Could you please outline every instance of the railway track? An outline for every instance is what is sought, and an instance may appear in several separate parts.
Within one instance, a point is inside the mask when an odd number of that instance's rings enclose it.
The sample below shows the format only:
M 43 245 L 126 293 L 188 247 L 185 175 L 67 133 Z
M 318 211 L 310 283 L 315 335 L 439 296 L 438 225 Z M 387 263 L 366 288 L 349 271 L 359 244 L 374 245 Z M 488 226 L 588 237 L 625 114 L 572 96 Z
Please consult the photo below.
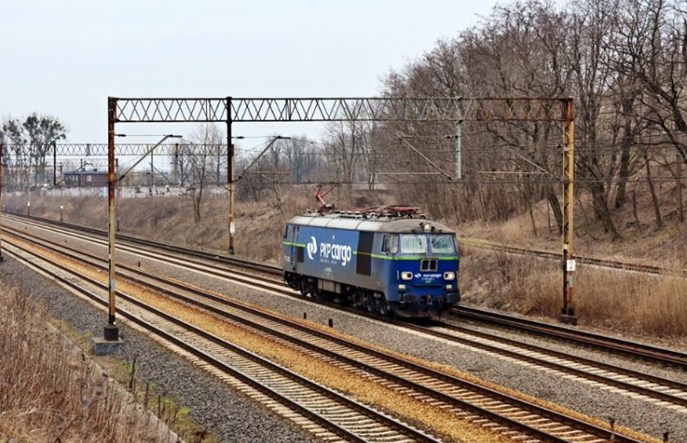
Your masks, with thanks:
M 687 353 L 604 335 L 596 334 L 555 324 L 545 323 L 504 314 L 460 305 L 451 313 L 459 318 L 473 320 L 519 331 L 525 331 L 542 337 L 558 339 L 567 344 L 571 343 L 653 363 L 664 364 L 680 368 L 687 369 Z M 122 242 L 120 248 L 130 251 L 132 246 L 141 253 L 140 245 L 155 251 L 154 255 L 166 250 L 168 259 L 184 263 L 189 267 L 199 269 L 210 268 L 228 276 L 227 266 L 235 277 L 244 276 L 249 280 L 254 277 L 254 272 L 272 276 L 275 281 L 263 288 L 274 290 L 284 286 L 281 279 L 281 268 L 271 265 L 255 263 L 237 258 L 175 246 L 118 234 L 117 238 Z M 59 233 L 63 229 L 91 242 L 97 239 L 104 243 L 105 233 L 100 230 L 41 219 L 36 219 L 20 215 L 15 218 L 23 223 L 33 223 L 43 229 L 49 229 Z M 295 295 L 293 291 L 286 289 L 284 294 Z M 179 255 L 190 258 L 185 260 L 178 259 Z M 253 273 L 242 272 L 249 268 Z M 83 232 L 91 234 L 86 236 Z
M 261 402 L 271 409 L 289 418 L 325 441 L 439 442 L 437 438 L 395 418 L 355 401 L 344 395 L 305 378 L 290 370 L 207 332 L 121 291 L 117 291 L 119 302 L 119 315 L 160 342 L 175 349 L 186 356 L 198 366 L 216 375 L 239 390 Z M 106 308 L 108 303 L 97 294 L 106 292 L 107 286 L 103 283 L 58 264 L 47 261 L 41 255 L 15 244 L 10 240 L 4 241 L 10 244 L 9 253 L 17 260 L 57 281 L 61 285 Z
M 639 396 L 650 403 L 670 408 L 687 414 L 687 384 L 590 359 L 540 346 L 525 343 L 504 337 L 497 334 L 479 331 L 454 324 L 444 324 L 428 327 L 409 324 L 405 327 L 449 341 L 484 350 L 494 355 L 505 357 L 516 362 L 524 362 L 540 368 L 547 368 L 563 376 L 569 376 L 589 382 L 596 388 L 616 391 L 620 390 L 627 395 Z
M 574 256 L 575 260 L 579 264 L 611 269 L 637 272 L 660 275 L 675 275 L 687 277 L 687 271 L 658 267 L 659 266 L 646 265 L 580 256 Z M 512 254 L 531 256 L 547 259 L 561 260 L 561 254 L 542 250 L 535 250 L 510 246 L 502 244 L 473 239 L 460 238 L 459 243 L 473 247 Z
M 574 343 L 582 346 L 595 348 L 607 352 L 611 352 L 632 358 L 654 363 L 663 364 L 687 370 L 687 354 L 683 352 L 610 336 L 597 334 L 557 325 L 465 306 L 460 306 L 452 312 L 457 318 L 469 319 L 526 332 L 549 338 L 556 338 L 569 343 Z
M 566 416 L 560 413 L 465 381 L 366 347 L 306 327 L 299 323 L 293 322 L 235 302 L 231 302 L 220 296 L 201 291 L 178 282 L 170 283 L 168 279 L 146 275 L 136 268 L 125 267 L 122 274 L 140 284 L 163 291 L 169 296 L 182 297 L 184 302 L 196 305 L 228 320 L 271 336 L 278 335 L 279 339 L 312 352 L 346 367 L 351 367 L 366 374 L 371 374 L 375 381 L 392 387 L 441 408 L 449 408 L 459 414 L 517 440 L 542 441 L 601 442 L 613 438 L 617 441 L 639 441 L 629 437 L 612 433 L 596 425 Z M 85 260 L 89 265 L 104 266 L 102 259 L 41 239 L 41 246 L 66 255 L 72 260 Z M 140 303 L 125 294 L 117 294 L 123 299 L 140 307 Z M 13 235 L 22 236 L 26 242 L 31 240 L 16 231 Z M 188 295 L 179 295 L 179 289 Z
M 230 265 L 234 265 L 269 273 L 281 273 L 281 268 L 269 265 L 256 263 L 230 256 L 201 251 L 122 234 L 117 234 L 118 239 L 135 243 L 199 258 L 212 258 L 220 262 Z M 659 275 L 677 275 L 687 277 L 687 271 L 660 267 L 651 265 L 647 265 L 581 256 L 574 256 L 578 264 L 618 270 L 631 271 Z M 459 238 L 459 242 L 472 247 L 513 254 L 538 257 L 544 259 L 561 260 L 561 254 L 555 252 L 517 247 L 481 240 L 465 238 Z M 40 222 L 101 236 L 107 238 L 107 232 L 94 228 L 19 214 L 12 214 L 12 216 L 27 220 L 40 220 Z

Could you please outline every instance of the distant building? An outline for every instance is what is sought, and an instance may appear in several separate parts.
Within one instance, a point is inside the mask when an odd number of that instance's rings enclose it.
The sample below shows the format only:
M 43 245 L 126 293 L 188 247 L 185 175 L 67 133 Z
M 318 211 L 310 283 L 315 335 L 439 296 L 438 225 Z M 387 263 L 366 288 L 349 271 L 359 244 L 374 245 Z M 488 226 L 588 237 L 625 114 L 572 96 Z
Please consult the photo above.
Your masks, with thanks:
M 64 181 L 67 187 L 100 187 L 108 185 L 108 175 L 107 171 L 96 171 L 98 170 L 87 171 L 77 170 L 79 171 L 68 172 L 64 173 Z

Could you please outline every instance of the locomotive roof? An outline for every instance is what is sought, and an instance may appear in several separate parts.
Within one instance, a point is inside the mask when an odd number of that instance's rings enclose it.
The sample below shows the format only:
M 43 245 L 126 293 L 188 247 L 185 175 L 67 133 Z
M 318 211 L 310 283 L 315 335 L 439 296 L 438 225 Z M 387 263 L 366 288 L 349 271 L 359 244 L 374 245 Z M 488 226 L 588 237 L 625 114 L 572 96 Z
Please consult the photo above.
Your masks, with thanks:
M 368 218 L 349 216 L 343 216 L 339 214 L 306 214 L 291 218 L 287 223 L 291 224 L 324 227 L 341 229 L 363 231 L 398 233 L 420 233 L 424 232 L 439 233 L 455 233 L 452 229 L 440 223 L 423 219 L 411 218 Z M 429 232 L 423 228 L 426 224 L 430 225 Z

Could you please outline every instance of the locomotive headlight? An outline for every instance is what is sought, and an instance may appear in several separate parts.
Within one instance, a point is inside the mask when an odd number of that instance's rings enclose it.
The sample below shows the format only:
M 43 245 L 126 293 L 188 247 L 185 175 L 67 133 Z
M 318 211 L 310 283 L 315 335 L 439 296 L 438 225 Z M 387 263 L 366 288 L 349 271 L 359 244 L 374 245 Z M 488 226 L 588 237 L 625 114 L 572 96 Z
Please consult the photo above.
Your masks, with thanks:
M 405 272 L 401 272 L 401 279 L 407 281 L 412 280 L 413 276 L 413 273 L 408 271 L 403 271 Z
M 455 280 L 455 272 L 449 271 L 445 272 L 444 272 L 443 276 L 444 280 L 450 281 Z

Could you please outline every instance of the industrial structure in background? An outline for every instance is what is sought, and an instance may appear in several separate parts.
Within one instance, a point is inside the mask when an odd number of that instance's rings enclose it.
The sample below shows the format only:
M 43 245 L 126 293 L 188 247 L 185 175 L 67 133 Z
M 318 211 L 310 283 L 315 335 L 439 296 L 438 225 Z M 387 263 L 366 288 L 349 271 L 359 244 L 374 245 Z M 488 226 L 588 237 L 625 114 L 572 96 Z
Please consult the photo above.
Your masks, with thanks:
M 102 187 L 107 186 L 107 171 L 100 171 L 96 169 L 90 170 L 80 170 L 64 173 L 64 184 L 68 187 Z

